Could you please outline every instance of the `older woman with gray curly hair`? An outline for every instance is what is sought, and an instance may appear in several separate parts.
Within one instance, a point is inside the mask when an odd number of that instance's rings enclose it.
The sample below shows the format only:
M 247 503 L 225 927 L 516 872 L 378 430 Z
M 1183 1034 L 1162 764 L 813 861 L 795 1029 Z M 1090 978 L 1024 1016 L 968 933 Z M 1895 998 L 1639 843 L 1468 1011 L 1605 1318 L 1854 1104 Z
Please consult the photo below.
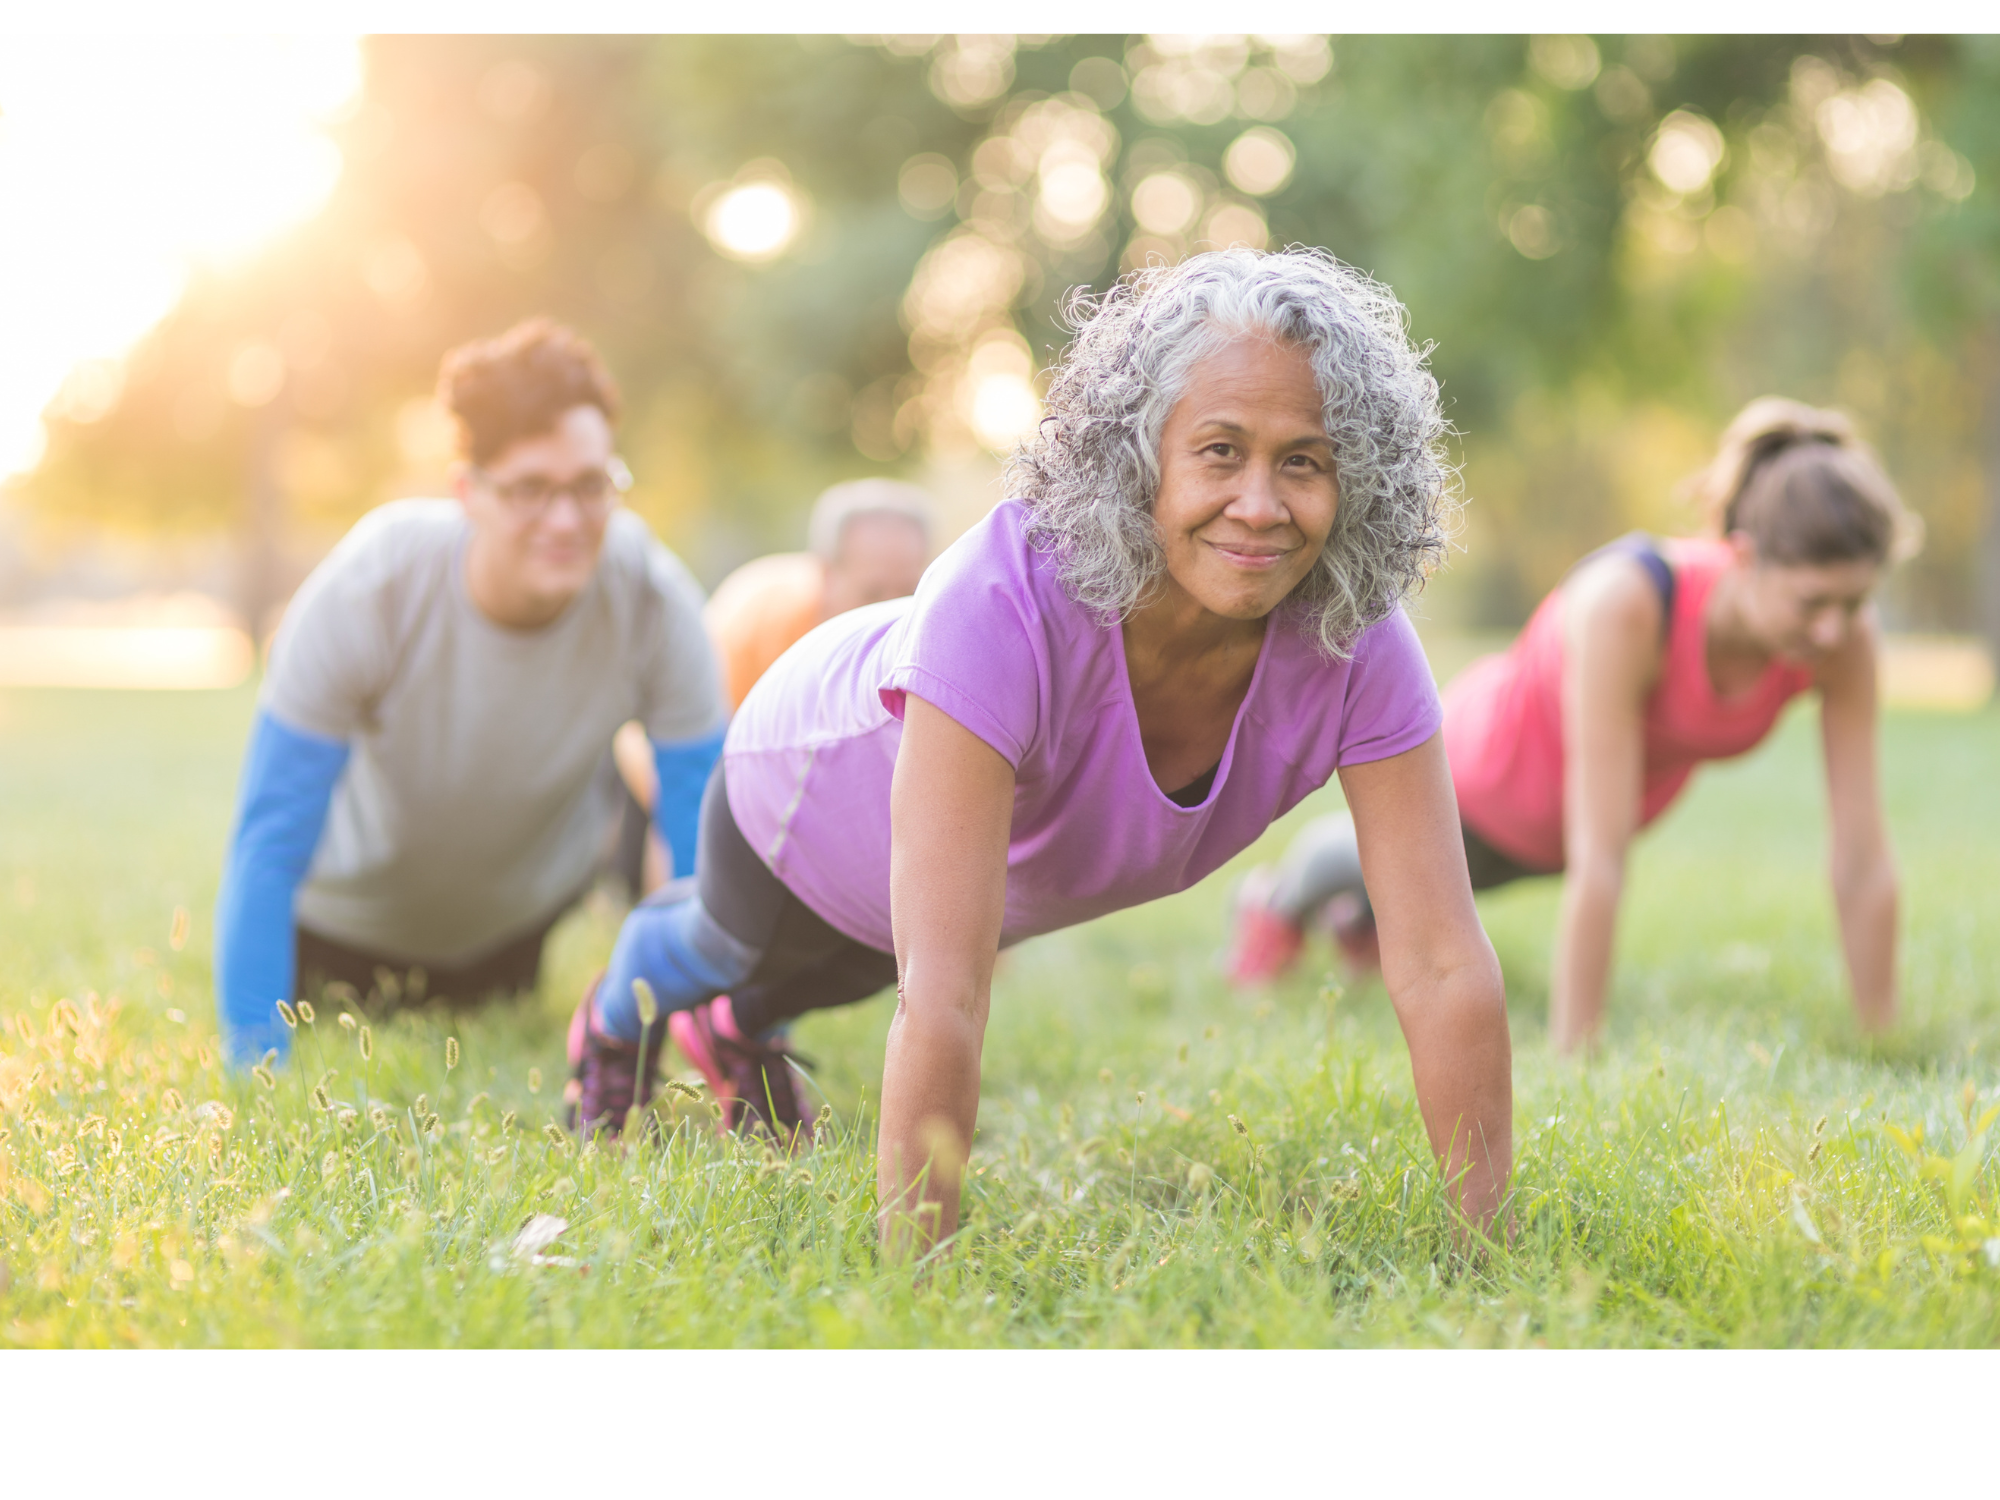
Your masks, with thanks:
M 1474 911 L 1429 670 L 1401 604 L 1440 555 L 1454 505 L 1435 387 L 1390 291 L 1322 253 L 1230 251 L 1131 275 L 1100 299 L 1072 303 L 1076 336 L 1057 369 L 1038 436 L 1012 462 L 1014 495 L 939 557 L 914 597 L 855 611 L 819 627 L 778 661 L 743 703 L 708 791 L 693 885 L 636 911 L 571 1028 L 582 1126 L 615 1130 L 654 1076 L 655 1014 L 726 1102 L 732 1119 L 791 1135 L 809 1120 L 778 1029 L 796 1014 L 899 987 L 883 1082 L 879 1170 L 886 1232 L 903 1244 L 952 1233 L 961 1166 L 974 1129 L 992 969 L 1002 946 L 1188 888 L 1249 846 L 1278 817 L 1337 774 L 1353 810 L 1381 932 L 1384 974 L 1411 1048 L 1419 1107 L 1460 1209 L 1482 1224 L 1495 1213 L 1510 1164 L 1510 1055 L 1500 970 Z

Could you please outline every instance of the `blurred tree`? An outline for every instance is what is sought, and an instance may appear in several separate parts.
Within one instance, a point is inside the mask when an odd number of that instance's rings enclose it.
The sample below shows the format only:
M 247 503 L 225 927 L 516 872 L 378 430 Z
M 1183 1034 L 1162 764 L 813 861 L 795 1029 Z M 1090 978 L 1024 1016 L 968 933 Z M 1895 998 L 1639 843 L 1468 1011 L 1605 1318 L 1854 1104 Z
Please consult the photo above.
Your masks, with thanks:
M 709 577 L 758 548 L 796 544 L 797 514 L 824 482 L 887 465 L 980 475 L 1035 418 L 1034 382 L 1062 344 L 1064 293 L 1209 243 L 1322 244 L 1395 286 L 1434 359 L 1464 445 L 1472 524 L 1451 591 L 1462 616 L 1512 624 L 1584 549 L 1629 525 L 1691 526 L 1672 492 L 1737 405 L 1768 388 L 1855 408 L 1939 539 L 1894 596 L 1903 619 L 1951 625 L 1971 618 L 1980 497 L 1980 396 L 2000 414 L 1994 184 L 2000 183 L 2000 54 L 1991 42 L 1847 38 L 933 37 L 852 38 L 385 38 L 369 43 L 366 97 L 339 130 L 348 170 L 320 219 L 239 272 L 203 279 L 131 360 L 121 401 L 91 422 L 58 420 L 31 493 L 46 512 L 152 528 L 242 525 L 252 540 L 250 606 L 282 587 L 264 562 L 283 514 L 321 533 L 390 494 L 437 482 L 442 438 L 425 398 L 441 351 L 534 311 L 565 317 L 601 343 L 626 388 L 638 508 Z

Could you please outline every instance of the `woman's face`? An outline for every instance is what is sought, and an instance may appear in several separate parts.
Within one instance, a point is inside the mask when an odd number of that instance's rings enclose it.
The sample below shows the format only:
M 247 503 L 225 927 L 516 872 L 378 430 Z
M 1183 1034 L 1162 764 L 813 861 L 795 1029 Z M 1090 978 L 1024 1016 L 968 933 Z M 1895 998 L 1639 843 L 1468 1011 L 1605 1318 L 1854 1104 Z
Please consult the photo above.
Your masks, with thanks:
M 1823 564 L 1759 563 L 1753 539 L 1737 532 L 1729 539 L 1746 571 L 1740 606 L 1743 620 L 1758 643 L 1767 650 L 1792 661 L 1811 664 L 1831 656 L 1849 641 L 1858 618 L 1881 576 L 1881 565 L 1866 559 Z
M 1239 337 L 1194 367 L 1161 435 L 1160 481 L 1153 509 L 1172 581 L 1208 611 L 1245 621 L 1266 616 L 1306 577 L 1321 555 L 1334 522 L 1340 498 L 1332 444 L 1323 427 L 1322 398 L 1304 349 L 1262 336 Z

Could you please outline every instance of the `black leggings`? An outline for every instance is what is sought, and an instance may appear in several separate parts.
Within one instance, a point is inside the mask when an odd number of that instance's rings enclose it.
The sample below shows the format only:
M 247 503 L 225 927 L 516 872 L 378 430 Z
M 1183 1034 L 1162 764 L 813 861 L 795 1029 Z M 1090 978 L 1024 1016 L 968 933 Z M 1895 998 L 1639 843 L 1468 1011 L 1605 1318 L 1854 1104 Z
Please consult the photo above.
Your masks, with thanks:
M 619 937 L 599 1004 L 599 1015 L 615 1035 L 639 1034 L 630 983 L 643 977 L 653 989 L 663 1011 L 681 1010 L 727 992 L 738 1027 L 753 1035 L 813 1010 L 854 1003 L 896 983 L 896 957 L 840 933 L 803 903 L 765 864 L 738 828 L 728 805 L 724 764 L 718 763 L 705 790 L 701 811 L 695 876 L 663 887 L 633 911 Z

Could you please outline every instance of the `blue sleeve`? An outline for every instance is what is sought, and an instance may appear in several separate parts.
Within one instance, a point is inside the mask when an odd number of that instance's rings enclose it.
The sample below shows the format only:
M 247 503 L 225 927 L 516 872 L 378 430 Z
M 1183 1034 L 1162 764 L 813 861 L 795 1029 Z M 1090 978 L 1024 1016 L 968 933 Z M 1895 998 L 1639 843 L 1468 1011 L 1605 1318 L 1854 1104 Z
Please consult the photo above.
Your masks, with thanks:
M 653 820 L 672 857 L 672 874 L 677 878 L 694 872 L 700 803 L 708 781 L 721 752 L 726 731 L 721 730 L 699 739 L 653 744 L 658 784 Z
M 284 1055 L 290 1039 L 276 1012 L 277 1001 L 291 997 L 295 981 L 294 897 L 308 870 L 326 821 L 334 787 L 351 754 L 347 743 L 295 730 L 261 710 L 254 721 L 240 786 L 237 816 L 218 900 L 215 975 L 219 1020 L 229 1060 L 248 1067 L 274 1046 Z

